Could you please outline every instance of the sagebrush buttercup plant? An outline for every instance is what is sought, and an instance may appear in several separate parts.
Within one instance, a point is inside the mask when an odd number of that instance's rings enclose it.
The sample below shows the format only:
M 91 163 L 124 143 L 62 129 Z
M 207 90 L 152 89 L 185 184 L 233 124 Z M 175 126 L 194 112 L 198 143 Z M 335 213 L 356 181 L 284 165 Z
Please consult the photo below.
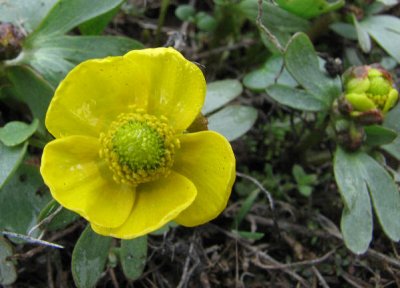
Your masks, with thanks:
M 206 83 L 203 74 L 197 66 L 184 58 L 180 53 L 171 48 L 156 48 L 132 51 L 123 56 L 91 60 L 82 63 L 73 69 L 59 85 L 51 102 L 46 117 L 46 127 L 56 139 L 46 145 L 42 156 L 41 173 L 53 196 L 61 205 L 79 214 L 90 222 L 93 229 L 99 234 L 127 239 L 143 235 L 158 229 L 171 220 L 185 226 L 196 226 L 207 222 L 218 216 L 226 206 L 235 178 L 235 158 L 229 142 L 218 133 L 211 131 L 188 132 L 188 128 L 199 114 L 205 98 Z

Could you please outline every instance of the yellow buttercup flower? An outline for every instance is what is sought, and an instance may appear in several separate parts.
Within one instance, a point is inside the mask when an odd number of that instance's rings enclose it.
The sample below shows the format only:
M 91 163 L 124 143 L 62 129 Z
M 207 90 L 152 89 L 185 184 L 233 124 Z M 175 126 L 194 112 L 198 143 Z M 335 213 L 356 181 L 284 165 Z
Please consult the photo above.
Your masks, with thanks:
M 200 69 L 172 48 L 157 48 L 132 51 L 121 57 L 111 57 L 86 61 L 74 68 L 59 85 L 51 102 L 46 117 L 46 127 L 56 139 L 45 146 L 42 158 L 41 173 L 53 196 L 61 205 L 79 214 L 90 222 L 93 229 L 99 234 L 128 239 L 143 235 L 158 229 L 171 220 L 185 226 L 196 226 L 207 222 L 218 216 L 226 206 L 235 178 L 235 158 L 229 142 L 221 135 L 213 131 L 187 132 L 188 128 L 199 114 L 204 101 L 206 85 L 204 77 Z

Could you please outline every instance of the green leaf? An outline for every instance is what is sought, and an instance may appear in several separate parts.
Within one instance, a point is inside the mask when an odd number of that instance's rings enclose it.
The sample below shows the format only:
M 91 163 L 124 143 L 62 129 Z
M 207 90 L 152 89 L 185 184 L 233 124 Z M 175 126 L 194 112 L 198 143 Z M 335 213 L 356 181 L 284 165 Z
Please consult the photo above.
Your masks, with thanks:
M 59 83 L 66 75 L 75 65 L 69 61 L 66 60 L 56 55 L 50 53 L 46 55 L 44 50 L 39 49 L 34 54 L 30 54 L 32 58 L 28 59 L 24 59 L 23 63 L 30 65 L 32 67 L 47 81 L 53 91 L 57 87 Z
M 0 3 L 0 18 L 2 22 L 7 22 L 12 23 L 18 27 L 23 27 L 23 28 L 27 34 L 31 33 L 39 24 L 46 15 L 51 8 L 58 0 L 42 0 L 38 1 L 26 0 L 2 0 Z
M 144 236 L 130 240 L 121 240 L 121 247 L 120 251 L 121 263 L 124 275 L 129 279 L 133 281 L 139 278 L 142 274 L 144 270 L 146 264 L 147 256 L 147 236 Z
M 385 115 L 385 119 L 383 125 L 383 126 L 393 130 L 400 134 L 400 105 L 397 105 Z M 392 143 L 382 146 L 382 148 L 393 156 L 398 160 L 400 161 L 400 136 L 398 136 Z
M 292 33 L 300 31 L 307 31 L 310 27 L 310 23 L 306 20 L 284 10 L 279 7 L 264 0 L 262 6 L 263 7 L 262 22 L 279 41 L 282 46 L 286 45 L 290 38 Z M 237 5 L 237 10 L 242 12 L 246 18 L 255 23 L 258 15 L 258 1 L 252 0 L 245 0 L 239 2 Z M 261 38 L 266 47 L 275 53 L 280 53 L 265 35 L 265 33 L 260 32 Z
M 175 16 L 182 21 L 190 21 L 195 18 L 194 17 L 196 12 L 194 7 L 192 5 L 186 4 L 181 4 L 183 5 L 179 5 L 175 10 Z
M 30 38 L 45 37 L 56 34 L 63 34 L 83 23 L 100 15 L 102 15 L 119 6 L 124 0 L 97 0 L 95 4 L 91 1 L 83 0 L 59 0 L 53 7 L 35 31 Z
M 0 230 L 5 230 L 26 235 L 31 228 L 37 223 L 37 218 L 39 213 L 49 200 L 49 193 L 41 193 L 40 188 L 43 188 L 44 184 L 38 168 L 36 167 L 25 165 L 21 165 L 19 169 L 5 186 L 0 190 L 0 209 L 1 213 L 0 222 Z
M 366 136 L 365 144 L 369 146 L 379 146 L 383 145 L 388 144 L 394 141 L 398 135 L 394 130 L 384 127 L 380 125 L 372 125 L 368 126 L 365 126 L 364 129 Z
M 376 42 L 390 55 L 394 58 L 400 63 L 400 18 L 388 15 L 379 15 L 377 16 L 371 16 L 367 17 L 362 21 L 360 22 L 360 26 L 367 31 Z
M 77 242 L 73 251 L 71 268 L 74 281 L 77 287 L 82 288 L 86 288 L 95 287 L 96 283 L 99 279 L 104 270 L 112 240 L 112 237 L 105 237 L 95 233 L 90 226 L 88 226 L 83 232 Z
M 299 165 L 295 164 L 292 168 L 292 173 L 295 179 L 297 184 L 302 185 L 311 185 L 316 184 L 317 179 L 315 174 L 306 174 L 303 168 Z
M 11 93 L 19 100 L 27 104 L 32 112 L 33 116 L 39 120 L 41 125 L 44 125 L 44 121 L 47 109 L 53 94 L 53 90 L 49 84 L 35 72 L 33 70 L 26 67 L 18 66 L 14 66 L 7 68 L 6 73 L 12 85 L 11 89 Z
M 236 229 L 237 229 L 243 220 L 244 218 L 250 210 L 258 195 L 259 195 L 260 189 L 256 189 L 252 191 L 243 202 L 243 203 L 237 214 L 235 215 L 234 220 L 233 222 Z
M 367 154 L 363 153 L 360 157 L 364 167 L 363 172 L 364 179 L 368 186 L 374 207 L 375 212 L 382 227 L 386 235 L 394 241 L 396 242 L 400 240 L 400 194 L 396 185 L 391 177 L 386 170 Z
M 353 25 L 346 23 L 339 22 L 335 22 L 329 26 L 331 30 L 343 37 L 352 40 L 356 40 L 358 39 L 357 32 L 354 27 Z
M 307 35 L 303 33 L 297 33 L 292 38 L 290 42 L 288 43 L 284 57 L 286 67 L 291 74 L 307 91 L 329 107 L 334 99 L 338 97 L 341 93 L 341 87 L 339 79 L 331 79 L 324 75 L 319 66 L 319 61 L 315 51 L 313 45 Z
M 358 187 L 360 193 L 358 194 L 353 207 L 349 208 L 345 206 L 342 213 L 341 224 L 341 230 L 345 244 L 351 251 L 357 254 L 362 254 L 366 252 L 372 239 L 372 233 L 373 227 L 371 206 L 367 188 L 364 182 L 362 186 Z
M 42 49 L 41 53 L 49 54 L 53 54 L 66 60 L 75 63 L 81 62 L 91 58 L 101 58 L 109 56 L 117 56 L 122 55 L 131 50 L 143 48 L 143 44 L 133 39 L 127 37 L 115 36 L 59 36 L 55 38 L 46 38 L 34 44 L 38 45 L 37 49 Z
M 8 122 L 4 127 L 0 128 L 0 139 L 5 145 L 10 147 L 15 146 L 22 143 L 30 137 L 37 130 L 39 122 L 35 119 L 31 124 L 27 124 L 23 122 L 17 121 Z
M 395 107 L 388 112 L 385 116 L 384 122 L 383 125 L 384 126 L 396 131 L 396 132 L 400 133 L 400 105 L 396 105 Z
M 353 15 L 353 22 L 356 29 L 358 42 L 363 52 L 367 53 L 370 52 L 372 46 L 371 44 L 371 40 L 367 32 L 359 23 L 356 18 L 354 14 Z
M 19 166 L 24 157 L 27 150 L 28 143 L 25 143 L 18 146 L 12 147 L 8 147 L 0 142 L 0 198 L 2 193 L 2 189 L 7 180 L 12 176 Z
M 275 0 L 278 5 L 284 9 L 293 13 L 294 14 L 307 19 L 313 18 L 320 15 L 340 8 L 344 5 L 345 1 L 343 0 L 330 1 L 322 0 Z
M 10 285 L 15 282 L 16 278 L 17 280 L 17 275 L 15 266 L 13 262 L 7 260 L 8 257 L 13 255 L 13 253 L 11 245 L 4 238 L 0 236 L 0 285 Z
M 274 100 L 280 104 L 286 106 L 296 109 L 300 110 L 305 111 L 315 112 L 328 110 L 330 106 L 327 106 L 326 102 L 322 102 L 318 97 L 303 90 L 298 89 L 287 86 L 278 84 L 267 87 L 266 91 L 268 95 Z
M 40 222 L 47 218 L 48 220 L 42 226 L 47 230 L 52 231 L 64 228 L 81 217 L 77 214 L 64 208 L 55 215 L 52 214 L 57 210 L 60 206 L 53 198 L 41 211 L 36 222 Z
M 316 184 L 316 175 L 312 174 L 306 174 L 303 168 L 299 165 L 295 164 L 292 168 L 292 173 L 294 177 L 297 184 L 297 187 L 299 191 L 303 196 L 308 197 L 312 194 L 313 189 L 312 185 Z
M 263 238 L 265 234 L 264 233 L 256 232 L 243 231 L 237 230 L 233 230 L 232 232 L 238 235 L 243 238 L 251 240 L 259 240 Z
M 385 150 L 385 151 L 389 153 L 399 161 L 400 161 L 400 136 L 398 136 L 392 143 L 388 144 L 387 144 L 381 147 Z
M 262 22 L 265 26 L 269 28 L 274 27 L 280 31 L 285 32 L 290 32 L 307 31 L 310 26 L 309 22 L 284 10 L 273 4 L 263 1 L 262 7 L 263 9 Z M 251 0 L 242 0 L 238 5 L 239 10 L 251 21 L 255 22 L 258 14 L 258 5 L 257 1 Z
M 360 169 L 360 162 L 358 156 L 360 152 L 353 153 L 349 153 L 338 147 L 335 153 L 334 162 L 334 172 L 336 181 L 339 187 L 339 190 L 344 201 L 344 204 L 348 207 L 353 207 L 356 200 L 360 191 L 363 186 L 363 182 L 362 175 Z
M 238 80 L 234 79 L 227 79 L 225 80 L 217 81 L 207 84 L 207 92 L 205 102 L 201 112 L 205 115 L 212 112 L 220 108 L 241 94 L 243 90 L 243 88 L 241 84 Z
M 400 241 L 400 194 L 393 180 L 385 169 L 366 153 L 362 152 L 348 153 L 338 148 L 335 154 L 334 168 L 336 181 L 337 181 L 340 191 L 345 201 L 346 207 L 343 213 L 342 222 L 343 233 L 346 244 L 353 252 L 360 253 L 364 252 L 368 247 L 367 243 L 371 236 L 369 231 L 370 229 L 372 234 L 372 220 L 371 207 L 369 194 L 371 197 L 375 212 L 382 227 L 386 235 L 394 241 Z
M 195 19 L 196 27 L 200 30 L 208 32 L 214 31 L 216 28 L 218 24 L 217 20 L 214 17 L 207 13 L 202 11 L 200 11 L 195 15 Z
M 366 251 L 372 238 L 372 231 L 373 227 L 372 220 L 372 210 L 367 186 L 363 178 L 362 169 L 362 164 L 359 157 L 362 152 L 348 153 L 338 147 L 335 153 L 334 162 L 334 172 L 336 181 L 338 185 L 339 191 L 344 201 L 345 205 L 342 215 L 341 224 L 341 229 L 346 246 L 355 253 L 360 254 Z
M 243 79 L 243 83 L 247 88 L 252 89 L 257 91 L 261 91 L 267 88 L 267 86 L 274 84 L 281 84 L 293 87 L 297 86 L 297 83 L 290 75 L 285 68 L 282 70 L 283 63 L 283 59 L 280 55 L 276 55 L 271 57 L 265 62 L 261 68 L 253 71 L 245 75 Z
M 82 35 L 98 35 L 102 33 L 109 23 L 114 17 L 118 12 L 120 8 L 120 6 L 116 6 L 115 8 L 101 15 L 87 21 L 79 25 L 79 29 Z
M 209 124 L 208 125 L 209 129 L 216 131 L 220 133 L 226 137 L 229 141 L 233 141 L 241 136 L 251 129 L 257 118 L 257 110 L 252 107 L 241 106 L 235 105 L 231 105 L 233 106 L 228 106 L 210 116 L 208 119 Z
M 306 185 L 298 185 L 298 189 L 301 195 L 306 196 L 304 197 L 308 197 L 312 194 L 313 188 L 313 187 Z
M 155 231 L 150 233 L 151 235 L 155 235 L 157 236 L 162 235 L 169 231 L 169 230 L 178 226 L 179 226 L 176 222 L 172 221 L 170 221 L 160 228 Z
M 55 87 L 76 64 L 91 58 L 101 58 L 109 56 L 116 56 L 124 54 L 130 50 L 142 48 L 144 46 L 137 41 L 126 37 L 108 36 L 58 36 L 56 37 L 44 37 L 31 43 L 31 47 L 27 49 L 21 62 L 31 65 L 51 83 Z
M 387 6 L 394 6 L 398 4 L 398 1 L 396 0 L 377 0 L 377 1 L 382 3 Z

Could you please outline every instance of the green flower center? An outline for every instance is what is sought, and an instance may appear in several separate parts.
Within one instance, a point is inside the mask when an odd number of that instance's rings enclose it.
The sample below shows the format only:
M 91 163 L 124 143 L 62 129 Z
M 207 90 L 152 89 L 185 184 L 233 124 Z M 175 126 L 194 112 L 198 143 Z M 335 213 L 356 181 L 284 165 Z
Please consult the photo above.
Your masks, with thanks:
M 162 117 L 161 119 L 145 113 L 138 109 L 135 113 L 123 114 L 118 117 L 111 125 L 107 133 L 101 133 L 100 138 L 101 145 L 100 156 L 107 162 L 110 169 L 113 172 L 114 180 L 119 183 L 126 183 L 134 185 L 155 180 L 168 174 L 172 166 L 175 149 L 179 147 L 179 140 L 174 137 L 174 131 L 168 126 L 166 118 Z
M 138 171 L 145 168 L 146 170 L 158 168 L 165 154 L 164 140 L 158 132 L 152 127 L 145 123 L 134 120 L 130 120 L 118 129 L 113 136 L 112 140 L 114 151 L 119 155 L 119 164 L 126 165 L 133 171 Z

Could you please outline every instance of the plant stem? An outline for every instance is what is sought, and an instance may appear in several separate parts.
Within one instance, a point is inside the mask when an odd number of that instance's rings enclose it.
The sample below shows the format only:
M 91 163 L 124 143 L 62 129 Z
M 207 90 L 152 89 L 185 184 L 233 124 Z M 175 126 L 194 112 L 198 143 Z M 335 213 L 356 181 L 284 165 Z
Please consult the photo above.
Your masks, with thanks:
M 169 4 L 170 4 L 170 0 L 162 0 L 160 11 L 160 15 L 159 15 L 157 28 L 156 33 L 156 44 L 158 45 L 162 44 L 160 42 L 161 34 L 161 30 L 164 24 L 165 18 Z

